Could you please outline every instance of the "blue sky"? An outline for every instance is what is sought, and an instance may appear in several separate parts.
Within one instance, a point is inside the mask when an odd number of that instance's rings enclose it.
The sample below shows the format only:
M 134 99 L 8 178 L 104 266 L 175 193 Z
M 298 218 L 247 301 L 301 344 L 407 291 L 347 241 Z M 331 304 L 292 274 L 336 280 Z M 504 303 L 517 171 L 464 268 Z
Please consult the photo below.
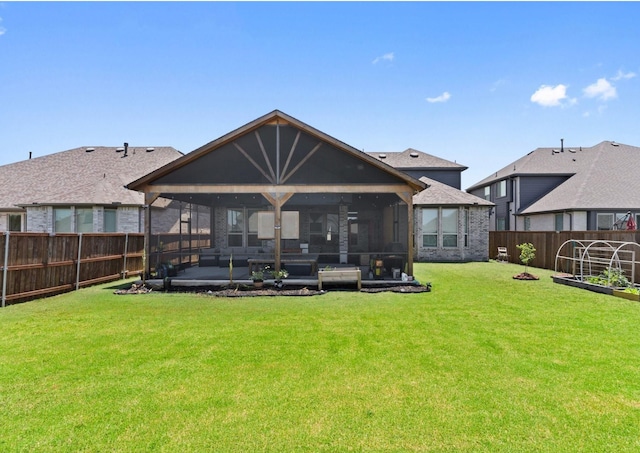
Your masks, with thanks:
M 462 181 L 464 189 L 536 148 L 558 146 L 562 137 L 566 146 L 591 146 L 608 139 L 640 147 L 640 3 L 471 2 L 241 3 L 179 2 L 40 3 L 0 2 L 0 165 L 80 146 L 121 146 L 125 141 L 134 146 L 172 146 L 186 153 L 276 108 L 336 138 L 365 151 L 401 151 L 410 147 L 468 166 Z

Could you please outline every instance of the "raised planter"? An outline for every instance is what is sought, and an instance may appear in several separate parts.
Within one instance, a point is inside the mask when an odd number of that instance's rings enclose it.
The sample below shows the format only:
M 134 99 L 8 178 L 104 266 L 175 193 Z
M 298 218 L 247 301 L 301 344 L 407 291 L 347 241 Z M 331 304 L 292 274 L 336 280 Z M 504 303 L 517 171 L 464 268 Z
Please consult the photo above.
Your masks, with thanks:
M 361 270 L 356 268 L 340 268 L 338 269 L 328 269 L 318 270 L 318 289 L 322 290 L 323 283 L 356 283 L 359 291 L 361 288 Z
M 623 290 L 614 289 L 613 292 L 614 296 L 622 298 L 633 301 L 640 302 L 640 294 L 636 294 L 628 292 L 627 292 Z
M 555 275 L 551 277 L 555 283 L 562 284 L 603 294 L 611 295 L 633 301 L 640 302 L 640 294 L 636 294 L 627 292 L 622 288 L 617 288 L 600 285 L 578 280 L 569 275 Z
M 564 284 L 565 285 L 588 290 L 602 294 L 613 295 L 614 288 L 582 281 L 576 279 L 572 276 L 559 275 L 552 276 L 554 283 Z

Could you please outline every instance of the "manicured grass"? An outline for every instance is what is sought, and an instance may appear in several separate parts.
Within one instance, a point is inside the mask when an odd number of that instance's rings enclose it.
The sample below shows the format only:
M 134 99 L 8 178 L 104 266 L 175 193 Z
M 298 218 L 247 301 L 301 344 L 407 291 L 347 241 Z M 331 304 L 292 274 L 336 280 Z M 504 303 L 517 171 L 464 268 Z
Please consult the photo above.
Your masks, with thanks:
M 186 294 L 113 295 L 113 284 L 0 309 L 0 451 L 244 451 L 475 451 L 638 451 L 640 447 L 640 304 L 552 283 L 547 270 L 529 269 L 540 281 L 518 281 L 510 278 L 523 270 L 523 266 L 494 263 L 416 264 L 416 278 L 433 283 L 432 293 L 413 294 L 333 292 L 323 296 L 225 299 Z

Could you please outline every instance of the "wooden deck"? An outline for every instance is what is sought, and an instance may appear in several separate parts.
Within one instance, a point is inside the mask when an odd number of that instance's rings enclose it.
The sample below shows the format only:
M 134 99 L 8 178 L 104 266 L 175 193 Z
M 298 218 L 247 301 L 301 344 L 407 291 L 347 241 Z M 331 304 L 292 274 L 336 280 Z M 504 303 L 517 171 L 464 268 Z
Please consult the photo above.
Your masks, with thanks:
M 169 278 L 171 287 L 220 287 L 230 285 L 230 272 L 228 267 L 212 267 L 192 267 L 179 271 L 177 276 Z M 360 267 L 361 273 L 360 283 L 361 287 L 374 287 L 414 285 L 419 285 L 418 281 L 403 281 L 399 279 L 384 278 L 380 279 L 368 279 L 368 266 Z M 285 286 L 290 288 L 301 287 L 319 287 L 318 274 L 306 276 L 290 276 L 284 280 Z M 252 285 L 253 283 L 249 276 L 249 268 L 233 266 L 233 284 L 246 285 Z M 331 288 L 350 287 L 354 288 L 359 287 L 357 280 L 349 279 L 342 281 L 330 281 L 324 279 L 322 286 L 327 286 Z M 148 284 L 158 287 L 163 287 L 163 279 L 148 279 Z M 265 286 L 273 286 L 274 280 L 266 279 Z M 356 270 L 353 266 L 342 265 L 343 269 Z M 336 269 L 341 269 L 339 264 Z

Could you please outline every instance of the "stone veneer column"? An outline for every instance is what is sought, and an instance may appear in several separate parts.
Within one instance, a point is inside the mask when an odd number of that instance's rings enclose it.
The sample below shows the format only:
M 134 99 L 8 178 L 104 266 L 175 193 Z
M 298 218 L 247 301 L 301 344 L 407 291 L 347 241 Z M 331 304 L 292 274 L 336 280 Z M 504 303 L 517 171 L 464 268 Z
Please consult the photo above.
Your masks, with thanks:
M 348 205 L 339 205 L 339 241 L 340 259 L 340 263 L 347 263 L 348 261 L 348 219 Z

